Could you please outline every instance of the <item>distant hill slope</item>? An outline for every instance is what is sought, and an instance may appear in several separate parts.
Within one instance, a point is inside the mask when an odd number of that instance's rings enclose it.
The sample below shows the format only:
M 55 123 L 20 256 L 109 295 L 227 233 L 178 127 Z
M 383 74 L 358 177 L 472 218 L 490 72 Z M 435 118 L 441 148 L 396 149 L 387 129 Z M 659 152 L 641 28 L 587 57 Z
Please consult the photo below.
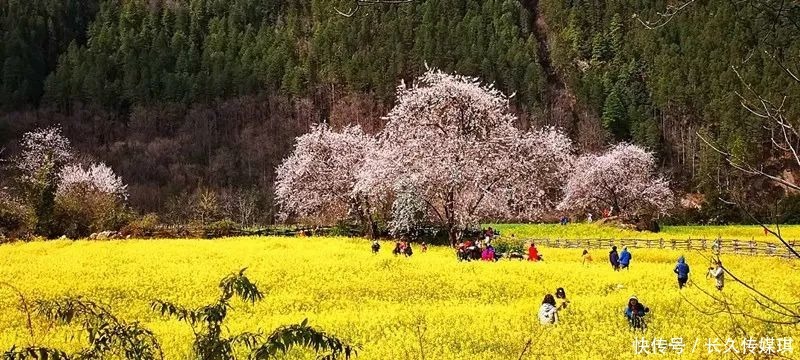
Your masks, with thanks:
M 512 95 L 513 110 L 520 115 L 520 126 L 558 125 L 565 128 L 583 151 L 600 149 L 607 142 L 630 141 L 657 150 L 664 168 L 681 190 L 705 192 L 710 199 L 730 191 L 761 192 L 780 196 L 780 192 L 718 170 L 719 156 L 703 148 L 695 133 L 702 132 L 755 161 L 768 161 L 779 168 L 780 153 L 768 140 L 768 131 L 738 104 L 742 83 L 730 68 L 735 65 L 756 90 L 775 100 L 786 96 L 786 117 L 796 120 L 800 114 L 800 87 L 777 64 L 797 67 L 800 55 L 799 4 L 784 4 L 779 17 L 752 5 L 721 2 L 695 2 L 663 27 L 648 31 L 637 19 L 657 19 L 663 3 L 644 9 L 640 3 L 616 0 L 599 3 L 580 0 L 419 0 L 409 5 L 368 6 L 349 19 L 336 14 L 334 8 L 346 8 L 345 0 L 266 1 L 248 0 L 176 0 L 172 1 L 116 0 L 65 1 L 39 0 L 0 4 L 0 26 L 4 32 L 0 50 L 0 146 L 13 150 L 17 136 L 37 125 L 61 123 L 79 148 L 112 164 L 130 184 L 133 204 L 145 210 L 163 210 L 169 201 L 200 186 L 216 189 L 266 188 L 262 201 L 265 217 L 269 217 L 273 168 L 289 152 L 292 138 L 317 122 L 358 123 L 373 132 L 383 126 L 380 117 L 391 107 L 395 87 L 401 80 L 410 81 L 428 66 L 479 77 Z

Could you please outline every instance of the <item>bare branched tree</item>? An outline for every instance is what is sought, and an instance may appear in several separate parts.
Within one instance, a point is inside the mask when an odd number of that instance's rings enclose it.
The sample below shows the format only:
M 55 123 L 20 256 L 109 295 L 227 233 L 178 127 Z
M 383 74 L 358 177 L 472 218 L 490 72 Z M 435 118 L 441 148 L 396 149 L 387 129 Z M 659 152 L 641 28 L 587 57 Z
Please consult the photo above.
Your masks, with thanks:
M 378 5 L 383 4 L 398 4 L 411 3 L 415 0 L 356 0 L 346 12 L 340 10 L 336 8 L 333 9 L 340 15 L 346 17 L 352 17 L 361 7 L 368 6 Z
M 736 65 L 731 65 L 732 70 L 741 82 L 744 90 L 734 92 L 743 108 L 762 124 L 763 128 L 770 134 L 769 139 L 774 149 L 781 153 L 780 159 L 785 161 L 786 166 L 800 166 L 800 119 L 790 119 L 787 110 L 789 100 L 782 94 L 771 96 L 759 92 L 745 78 Z M 701 313 L 711 316 L 727 313 L 740 335 L 747 336 L 746 331 L 735 318 L 748 319 L 776 325 L 800 325 L 800 303 L 779 299 L 744 280 L 730 269 L 723 266 L 724 274 L 747 290 L 753 304 L 737 305 L 721 293 L 715 294 L 701 288 L 696 287 L 714 301 L 711 309 L 703 309 L 686 300 Z M 741 63 L 745 63 L 758 51 L 762 51 L 789 77 L 791 86 L 800 86 L 799 70 L 786 66 L 783 57 L 783 46 L 777 39 L 780 28 L 793 28 L 795 34 L 800 34 L 800 4 L 794 1 L 745 0 L 737 3 L 740 7 L 748 6 L 755 10 L 752 14 L 765 25 L 760 28 L 756 27 L 759 43 Z M 770 170 L 762 163 L 755 164 L 718 144 L 708 136 L 697 132 L 697 136 L 711 149 L 722 157 L 723 163 L 743 174 L 764 179 L 787 190 L 800 192 L 800 185 L 793 177 Z M 787 249 L 790 256 L 800 259 L 797 248 L 783 238 L 777 216 L 772 225 L 750 212 L 746 201 L 733 195 L 734 199 L 720 199 L 725 203 L 739 208 L 753 221 L 778 240 Z M 677 5 L 669 5 L 664 13 L 659 12 L 656 19 L 648 21 L 633 15 L 646 29 L 654 29 L 665 26 L 682 11 L 686 10 L 697 0 L 688 0 Z M 701 253 L 711 263 L 722 263 L 718 247 L 710 258 Z M 753 305 L 761 309 L 763 314 L 754 314 Z
M 664 26 L 668 24 L 677 14 L 693 4 L 697 0 L 688 0 L 688 1 L 675 5 L 667 5 L 664 12 L 657 12 L 657 17 L 652 20 L 647 20 L 643 19 L 636 14 L 632 16 L 642 25 L 646 28 L 651 30 L 659 28 Z

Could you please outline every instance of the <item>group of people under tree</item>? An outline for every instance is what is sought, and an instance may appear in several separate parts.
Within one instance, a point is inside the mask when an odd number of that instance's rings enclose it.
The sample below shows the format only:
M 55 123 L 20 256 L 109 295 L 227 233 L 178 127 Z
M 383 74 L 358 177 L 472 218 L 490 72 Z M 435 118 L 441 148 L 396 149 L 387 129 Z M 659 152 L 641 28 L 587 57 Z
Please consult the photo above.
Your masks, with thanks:
M 500 259 L 502 255 L 498 253 L 492 243 L 492 241 L 500 234 L 490 227 L 487 229 L 481 230 L 476 240 L 468 239 L 462 241 L 456 245 L 456 254 L 459 261 L 470 261 L 474 260 L 491 261 L 496 261 Z
M 395 242 L 395 246 L 393 250 L 392 249 L 392 254 L 396 256 L 403 255 L 408 257 L 413 255 L 413 250 L 410 242 L 406 240 L 400 240 Z M 380 244 L 377 239 L 372 241 L 371 249 L 373 254 L 377 254 L 380 250 Z M 428 247 L 426 242 L 422 242 L 420 245 L 422 252 L 427 252 Z

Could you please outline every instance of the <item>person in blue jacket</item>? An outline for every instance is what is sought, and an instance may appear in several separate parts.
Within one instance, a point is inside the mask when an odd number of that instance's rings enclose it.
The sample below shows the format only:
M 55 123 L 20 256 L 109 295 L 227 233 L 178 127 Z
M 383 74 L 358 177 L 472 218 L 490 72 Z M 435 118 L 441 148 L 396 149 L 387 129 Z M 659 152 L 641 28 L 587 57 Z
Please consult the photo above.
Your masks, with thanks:
M 683 288 L 687 282 L 690 269 L 683 256 L 680 256 L 678 261 L 673 271 L 677 276 L 679 288 Z
M 627 247 L 625 246 L 619 256 L 619 262 L 621 269 L 628 269 L 632 256 Z

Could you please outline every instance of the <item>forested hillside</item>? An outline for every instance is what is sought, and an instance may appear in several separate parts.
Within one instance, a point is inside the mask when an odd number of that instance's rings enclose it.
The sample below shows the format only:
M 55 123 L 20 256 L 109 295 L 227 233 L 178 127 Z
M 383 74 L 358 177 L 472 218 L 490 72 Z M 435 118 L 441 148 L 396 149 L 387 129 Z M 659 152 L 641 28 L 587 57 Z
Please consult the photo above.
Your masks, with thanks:
M 60 123 L 78 150 L 110 164 L 128 183 L 132 206 L 143 212 L 155 211 L 178 222 L 191 217 L 192 204 L 211 191 L 221 199 L 253 192 L 258 199 L 260 221 L 272 221 L 272 185 L 277 164 L 289 153 L 294 137 L 307 131 L 312 123 L 327 122 L 337 126 L 355 122 L 372 133 L 381 127 L 399 81 L 411 81 L 429 66 L 481 78 L 509 94 L 521 128 L 550 125 L 563 127 L 583 151 L 600 150 L 606 143 L 627 140 L 654 150 L 679 191 L 704 193 L 712 200 L 728 192 L 781 194 L 720 169 L 721 157 L 702 145 L 695 132 L 700 132 L 753 161 L 775 165 L 783 154 L 769 141 L 769 131 L 739 104 L 744 84 L 730 67 L 734 65 L 758 93 L 775 100 L 785 98 L 785 116 L 796 120 L 800 114 L 800 87 L 780 65 L 796 71 L 800 60 L 800 4 L 761 0 L 780 12 L 724 1 L 697 1 L 662 26 L 650 30 L 639 21 L 659 20 L 666 6 L 663 2 L 559 0 L 417 0 L 410 4 L 366 6 L 350 18 L 338 15 L 334 9 L 349 7 L 346 0 L 147 0 L 10 0 L 0 5 L 2 73 L 0 77 L 0 148 L 6 147 L 4 157 L 15 152 L 20 135 L 38 126 Z
M 602 1 L 541 1 L 542 12 L 550 25 L 551 53 L 559 72 L 565 75 L 579 100 L 594 114 L 613 138 L 645 145 L 661 154 L 666 168 L 671 169 L 686 191 L 699 190 L 713 196 L 750 185 L 741 173 L 720 169 L 720 156 L 703 143 L 697 132 L 715 141 L 715 145 L 749 162 L 784 169 L 783 151 L 770 141 L 770 136 L 780 132 L 776 127 L 765 128 L 765 123 L 741 105 L 742 100 L 758 103 L 757 95 L 780 106 L 783 101 L 783 116 L 795 124 L 800 116 L 800 83 L 796 77 L 800 64 L 800 4 L 777 1 L 695 1 L 672 17 L 662 17 L 668 7 L 661 1 L 649 6 L 633 1 Z

